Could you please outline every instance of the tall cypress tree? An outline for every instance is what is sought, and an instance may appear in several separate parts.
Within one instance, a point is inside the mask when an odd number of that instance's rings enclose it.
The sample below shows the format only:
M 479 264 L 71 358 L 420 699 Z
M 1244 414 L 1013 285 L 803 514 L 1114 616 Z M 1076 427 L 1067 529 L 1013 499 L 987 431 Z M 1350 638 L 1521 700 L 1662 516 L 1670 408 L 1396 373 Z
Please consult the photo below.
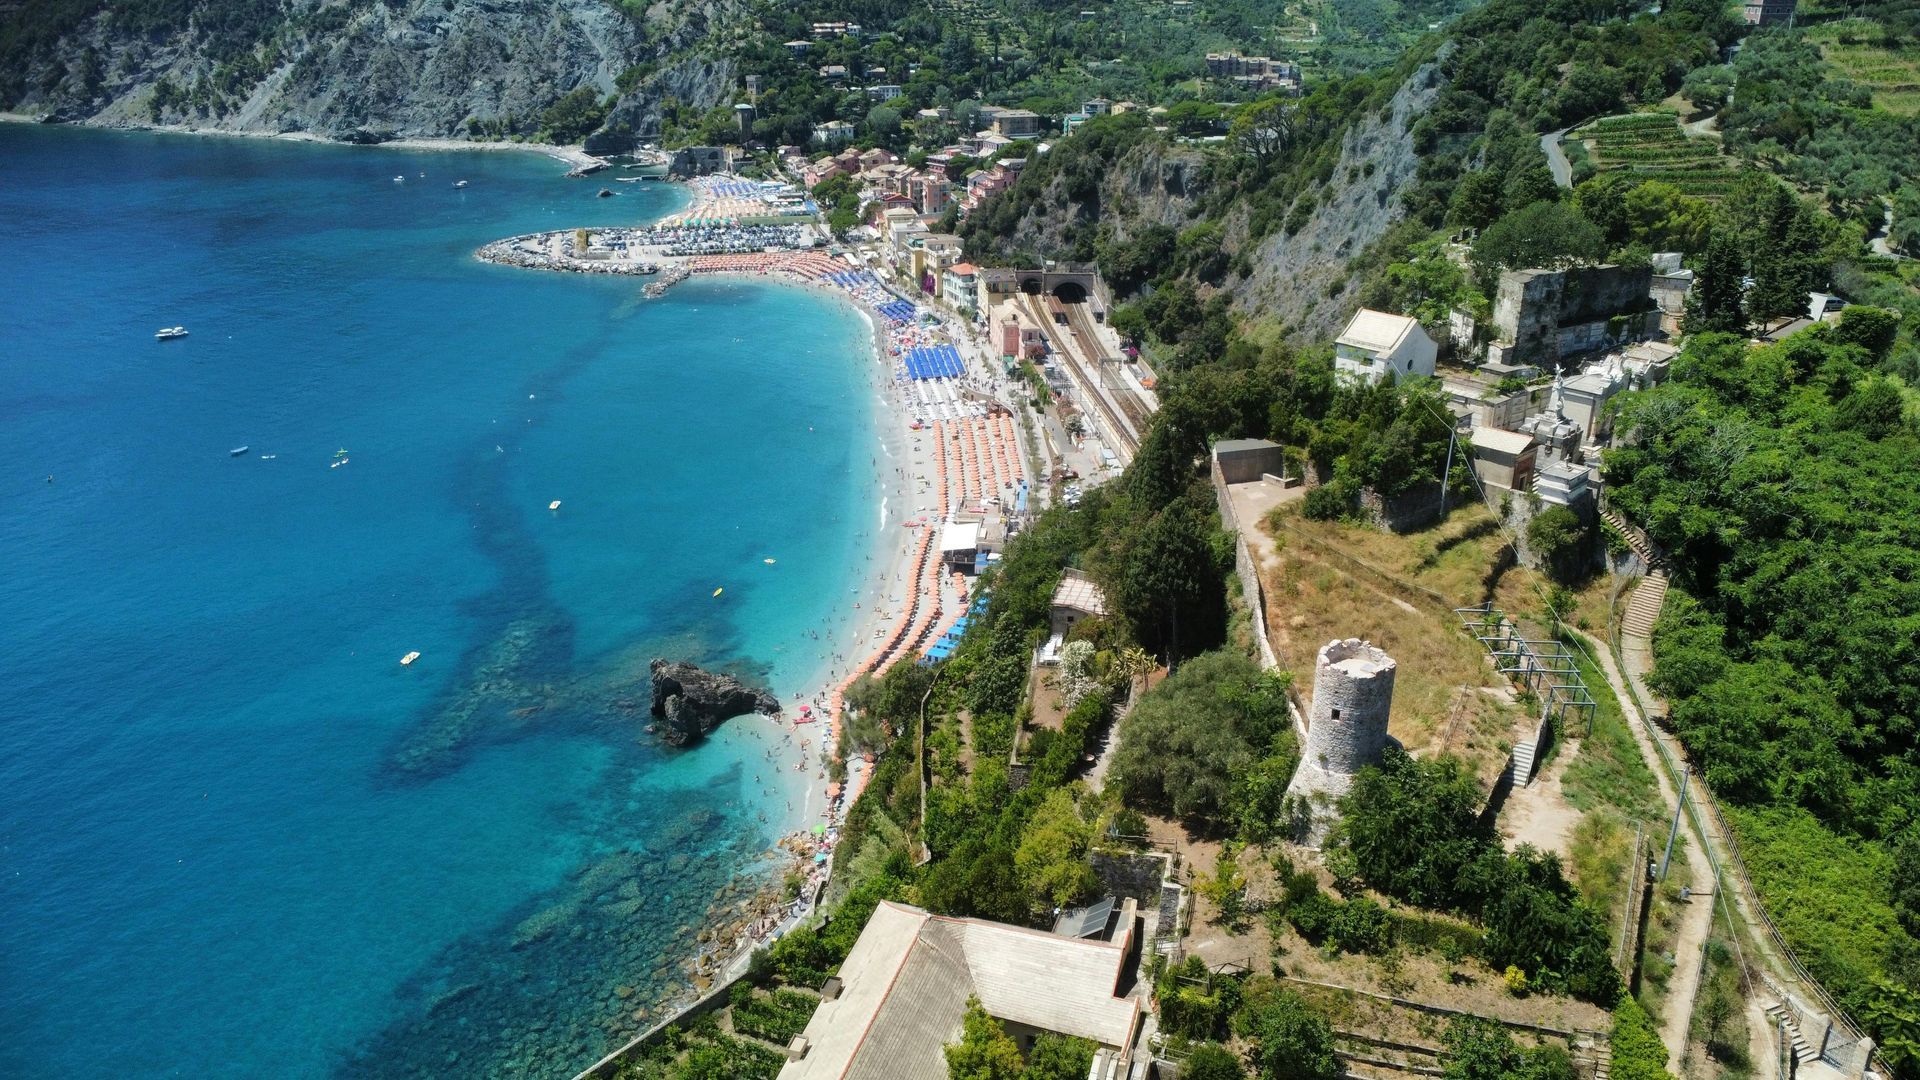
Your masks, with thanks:
M 1688 333 L 1717 332 L 1744 334 L 1748 325 L 1743 305 L 1743 260 L 1731 230 L 1722 223 L 1716 223 L 1709 241 L 1700 275 L 1687 301 L 1685 328 Z

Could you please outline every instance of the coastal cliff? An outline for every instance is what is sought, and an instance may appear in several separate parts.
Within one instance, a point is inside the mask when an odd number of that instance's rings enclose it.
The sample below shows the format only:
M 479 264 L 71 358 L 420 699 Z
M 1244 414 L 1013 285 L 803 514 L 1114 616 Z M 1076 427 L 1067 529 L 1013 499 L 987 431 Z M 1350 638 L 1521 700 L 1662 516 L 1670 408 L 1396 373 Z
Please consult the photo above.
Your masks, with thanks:
M 235 0 L 203 0 L 175 12 L 123 0 L 91 6 L 0 5 L 0 106 L 46 119 L 110 127 L 174 127 L 261 134 L 301 132 L 360 142 L 413 137 L 578 141 L 593 132 L 625 141 L 656 128 L 665 101 L 703 110 L 726 99 L 736 78 L 731 60 L 701 55 L 700 44 L 740 10 L 736 0 L 632 8 L 596 0 L 400 0 L 390 3 L 295 0 L 265 8 Z
M 725 719 L 750 713 L 779 714 L 780 706 L 771 693 L 753 688 L 730 676 L 706 671 L 687 662 L 655 659 L 651 662 L 652 699 L 651 714 L 660 722 L 658 728 L 663 738 L 673 745 L 684 746 L 697 741 Z

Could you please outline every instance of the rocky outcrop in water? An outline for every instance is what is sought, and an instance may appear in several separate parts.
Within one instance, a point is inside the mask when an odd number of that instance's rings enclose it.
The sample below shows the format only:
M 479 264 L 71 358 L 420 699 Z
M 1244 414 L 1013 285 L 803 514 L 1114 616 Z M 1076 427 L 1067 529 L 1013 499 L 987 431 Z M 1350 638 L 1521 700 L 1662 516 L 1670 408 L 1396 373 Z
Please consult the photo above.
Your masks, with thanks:
M 663 738 L 673 745 L 683 746 L 698 740 L 726 719 L 751 713 L 778 715 L 781 706 L 771 693 L 750 687 L 732 676 L 706 671 L 687 662 L 655 659 L 651 662 L 652 703 L 650 712 L 659 722 L 656 726 Z

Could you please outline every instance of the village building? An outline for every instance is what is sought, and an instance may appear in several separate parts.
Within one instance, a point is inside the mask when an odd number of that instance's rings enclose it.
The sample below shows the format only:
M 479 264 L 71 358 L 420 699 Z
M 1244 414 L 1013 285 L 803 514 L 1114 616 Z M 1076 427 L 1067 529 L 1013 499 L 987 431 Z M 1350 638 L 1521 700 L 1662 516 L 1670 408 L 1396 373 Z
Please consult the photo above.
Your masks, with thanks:
M 979 270 L 973 263 L 960 262 L 946 268 L 942 276 L 940 296 L 951 306 L 971 319 L 977 319 L 981 308 L 979 300 Z
M 1437 345 L 1416 320 L 1410 317 L 1367 309 L 1359 309 L 1336 340 L 1335 369 L 1342 376 L 1372 383 L 1380 383 L 1390 372 L 1399 381 L 1415 376 L 1432 377 L 1437 357 Z
M 1514 491 L 1524 492 L 1530 489 L 1536 462 L 1536 444 L 1532 435 L 1498 428 L 1475 428 L 1471 435 L 1475 473 L 1483 485 Z
M 855 132 L 855 125 L 844 121 L 834 120 L 813 127 L 813 141 L 817 144 L 829 147 L 844 145 L 853 139 Z
M 778 1080 L 947 1080 L 944 1046 L 959 1041 L 969 999 L 975 999 L 1026 1052 L 1041 1033 L 1069 1035 L 1095 1042 L 1097 1075 L 1130 1075 L 1134 1044 L 1140 1034 L 1144 1003 L 1131 995 L 1138 955 L 1136 903 L 1124 902 L 1111 935 L 1080 937 L 967 918 L 944 917 L 893 900 L 879 903 L 802 1034 L 793 1039 Z
M 1013 139 L 1036 138 L 1042 134 L 1043 119 L 1037 114 L 1025 109 L 1002 110 L 993 120 L 993 130 L 996 134 Z

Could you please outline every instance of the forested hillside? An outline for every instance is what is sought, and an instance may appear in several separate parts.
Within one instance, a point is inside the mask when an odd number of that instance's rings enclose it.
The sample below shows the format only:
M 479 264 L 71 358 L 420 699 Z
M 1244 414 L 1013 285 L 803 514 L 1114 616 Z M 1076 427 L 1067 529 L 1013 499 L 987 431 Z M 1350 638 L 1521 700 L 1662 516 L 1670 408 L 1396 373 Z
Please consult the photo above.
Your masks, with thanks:
M 1621 415 L 1635 441 L 1607 457 L 1606 472 L 1618 505 L 1669 548 L 1691 599 L 1671 600 L 1655 638 L 1656 686 L 1672 700 L 1672 724 L 1716 793 L 1737 808 L 1733 823 L 1774 915 L 1843 1005 L 1877 1031 L 1890 1061 L 1919 1067 L 1920 937 L 1920 599 L 1920 497 L 1911 480 L 1920 449 L 1907 386 L 1881 372 L 1895 329 L 1885 313 L 1851 309 L 1845 320 L 1757 350 L 1738 337 L 1704 333 L 1691 340 L 1668 385 L 1630 397 Z

